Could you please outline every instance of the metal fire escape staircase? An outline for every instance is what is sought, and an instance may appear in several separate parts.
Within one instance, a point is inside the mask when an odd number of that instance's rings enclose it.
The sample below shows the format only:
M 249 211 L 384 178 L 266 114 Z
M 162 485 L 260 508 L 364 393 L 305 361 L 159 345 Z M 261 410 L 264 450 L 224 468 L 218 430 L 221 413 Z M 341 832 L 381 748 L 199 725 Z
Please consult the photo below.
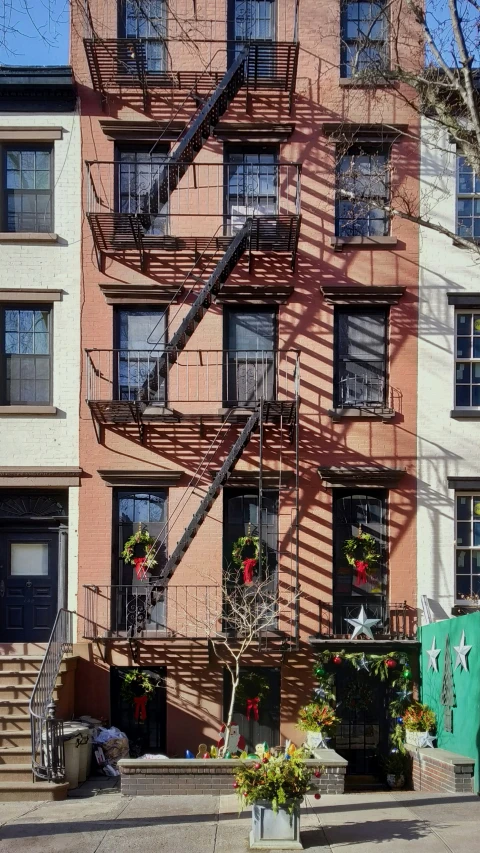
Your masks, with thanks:
M 221 488 L 229 478 L 233 468 L 249 441 L 260 420 L 260 405 L 251 414 L 228 454 L 197 509 L 163 568 L 162 581 L 167 582 L 182 558 L 206 517 Z

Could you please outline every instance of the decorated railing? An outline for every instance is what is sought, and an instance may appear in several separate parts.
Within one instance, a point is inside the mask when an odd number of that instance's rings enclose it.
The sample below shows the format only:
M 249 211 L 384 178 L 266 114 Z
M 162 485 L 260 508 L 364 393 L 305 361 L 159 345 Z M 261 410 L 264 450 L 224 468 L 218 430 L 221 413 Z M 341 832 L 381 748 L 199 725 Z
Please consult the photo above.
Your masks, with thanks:
M 398 640 L 415 639 L 417 626 L 417 610 L 406 603 L 389 603 L 382 599 L 374 600 L 366 600 L 359 597 L 357 601 L 328 603 L 319 601 L 319 619 L 318 638 L 348 639 L 352 637 L 357 623 L 362 620 L 361 608 L 363 608 L 367 626 L 371 631 L 374 638 Z M 363 632 L 358 635 L 361 639 L 368 639 L 367 635 Z

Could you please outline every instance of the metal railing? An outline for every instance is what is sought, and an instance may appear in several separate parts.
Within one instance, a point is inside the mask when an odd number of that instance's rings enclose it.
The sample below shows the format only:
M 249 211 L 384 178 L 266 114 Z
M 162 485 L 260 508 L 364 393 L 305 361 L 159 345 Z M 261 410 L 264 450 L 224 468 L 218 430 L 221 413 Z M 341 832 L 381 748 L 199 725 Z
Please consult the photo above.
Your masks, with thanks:
M 337 388 L 338 404 L 341 407 L 360 407 L 375 406 L 377 407 L 386 405 L 386 384 L 384 376 L 375 378 L 370 375 L 353 374 L 340 378 Z
M 353 628 L 344 620 L 357 618 L 362 605 L 365 609 L 368 619 L 379 619 L 378 625 L 372 626 L 372 632 L 375 637 L 395 640 L 412 639 L 416 638 L 417 622 L 417 610 L 407 605 L 407 603 L 389 603 L 384 599 L 372 600 L 359 597 L 355 601 L 326 603 L 319 601 L 319 625 L 318 636 L 323 637 L 348 639 L 351 635 Z
M 124 585 L 84 585 L 84 620 L 83 635 L 85 639 L 120 638 L 206 639 L 214 634 L 229 629 L 229 616 L 223 600 L 222 583 L 207 585 L 176 585 L 152 580 L 143 583 L 139 581 Z M 294 584 L 294 575 L 289 572 L 277 571 L 272 580 L 270 609 L 275 618 L 275 628 L 293 638 L 297 611 Z M 261 607 L 265 610 L 265 591 Z M 253 590 L 252 601 L 254 606 L 255 598 Z
M 295 163 L 203 163 L 163 162 L 158 154 L 142 161 L 124 159 L 113 161 L 86 161 L 87 214 L 113 213 L 127 216 L 138 215 L 146 218 L 152 234 L 173 234 L 181 237 L 191 232 L 190 216 L 208 217 L 208 231 L 212 231 L 211 218 L 216 217 L 219 225 L 224 223 L 227 237 L 243 226 L 247 217 L 300 215 L 301 164 Z
M 101 349 L 86 350 L 87 401 L 124 401 L 159 402 L 167 404 L 190 403 L 247 404 L 263 400 L 295 400 L 299 392 L 299 352 L 295 350 L 163 350 L 161 346 L 151 350 Z
M 31 720 L 32 769 L 34 777 L 40 780 L 58 782 L 64 778 L 65 770 L 63 739 L 63 722 L 55 719 L 55 706 L 52 699 L 64 654 L 72 651 L 73 635 L 73 613 L 65 609 L 59 609 L 45 653 L 32 693 L 29 706 Z

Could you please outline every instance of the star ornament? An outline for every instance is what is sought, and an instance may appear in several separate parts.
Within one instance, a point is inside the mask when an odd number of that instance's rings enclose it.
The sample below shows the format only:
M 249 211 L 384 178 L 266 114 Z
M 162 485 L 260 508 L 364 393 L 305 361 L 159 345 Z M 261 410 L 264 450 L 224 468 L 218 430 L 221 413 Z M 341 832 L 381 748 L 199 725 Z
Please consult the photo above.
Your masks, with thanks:
M 425 732 L 427 733 L 424 733 L 423 737 L 419 743 L 420 748 L 421 747 L 427 747 L 434 748 L 434 746 L 433 741 L 437 739 L 436 736 L 432 736 L 429 732 Z
M 467 655 L 472 647 L 465 644 L 465 631 L 462 632 L 461 640 L 459 646 L 453 647 L 456 654 L 456 660 L 454 670 L 455 670 L 460 666 L 466 671 L 468 671 Z
M 436 649 L 436 639 L 433 635 L 432 647 L 425 652 L 429 658 L 428 663 L 427 671 L 431 669 L 436 672 L 438 672 L 438 661 L 437 659 L 441 652 L 441 649 Z
M 368 619 L 365 609 L 362 604 L 359 614 L 356 618 L 345 618 L 345 621 L 349 623 L 354 629 L 350 639 L 352 640 L 363 634 L 369 639 L 373 640 L 374 638 L 371 628 L 376 625 L 382 620 L 378 619 Z

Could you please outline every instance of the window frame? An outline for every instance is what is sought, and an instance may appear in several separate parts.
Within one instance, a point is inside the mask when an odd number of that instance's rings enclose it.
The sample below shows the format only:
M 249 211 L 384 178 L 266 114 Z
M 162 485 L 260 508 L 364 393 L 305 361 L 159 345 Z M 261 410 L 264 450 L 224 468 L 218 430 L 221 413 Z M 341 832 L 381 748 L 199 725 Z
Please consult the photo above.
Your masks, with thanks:
M 474 171 L 471 167 L 474 192 L 470 193 L 460 193 L 460 165 L 462 160 L 466 162 L 464 155 L 457 151 L 455 157 L 456 161 L 455 166 L 456 196 L 455 194 L 455 233 L 457 236 L 477 242 L 480 242 L 480 234 L 475 237 L 475 216 L 474 212 L 475 200 L 478 200 L 480 209 L 480 189 L 475 193 L 475 183 L 476 179 L 480 182 L 480 175 L 476 175 Z M 460 218 L 466 218 L 459 215 L 459 202 L 465 200 L 472 200 L 472 212 L 471 216 L 472 222 L 472 235 L 461 234 L 459 226 L 460 222 Z M 480 210 L 477 219 L 480 225 Z
M 473 371 L 472 370 L 473 365 L 480 362 L 480 356 L 477 358 L 473 358 L 473 342 L 475 338 L 473 333 L 474 329 L 474 318 L 477 314 L 480 321 L 480 305 L 477 309 L 456 307 L 454 314 L 454 365 L 453 388 L 453 410 L 472 411 L 480 410 L 480 401 L 478 405 L 471 404 L 467 405 L 461 405 L 457 403 L 457 385 L 466 386 L 468 383 L 470 400 L 472 400 L 472 395 L 474 384 L 472 380 Z M 465 357 L 457 356 L 457 343 L 458 337 L 468 337 L 465 335 L 458 335 L 457 321 L 458 315 L 471 315 L 472 321 L 469 337 L 471 342 L 471 354 L 469 358 Z M 457 380 L 457 366 L 462 363 L 470 365 L 470 378 L 469 383 L 464 382 L 460 384 Z M 478 384 L 479 390 L 479 400 L 480 398 L 480 380 Z M 480 333 L 478 339 L 480 343 Z
M 53 405 L 53 388 L 54 330 L 53 326 L 54 320 L 54 315 L 53 304 L 49 303 L 7 302 L 1 302 L 1 293 L 0 296 L 0 405 L 7 407 L 14 406 L 37 407 L 49 406 Z M 49 319 L 48 339 L 49 343 L 49 353 L 44 357 L 49 359 L 49 370 L 48 374 L 49 390 L 49 398 L 48 402 L 18 402 L 12 403 L 7 400 L 7 358 L 8 354 L 5 351 L 5 310 L 48 311 Z
M 54 197 L 55 193 L 54 166 L 54 142 L 17 142 L 11 140 L 0 143 L 1 170 L 1 179 L 2 195 L 0 217 L 1 222 L 0 227 L 4 233 L 25 234 L 50 234 L 55 233 L 55 212 Z M 11 190 L 7 188 L 7 155 L 9 151 L 20 151 L 47 152 L 49 156 L 50 185 L 48 190 L 26 189 Z M 8 197 L 16 193 L 27 195 L 44 195 L 50 197 L 50 230 L 45 230 L 10 230 L 8 226 Z
M 363 487 L 355 489 L 334 488 L 332 494 L 332 589 L 332 602 L 338 604 L 354 602 L 358 600 L 359 604 L 364 600 L 369 599 L 373 602 L 382 601 L 386 603 L 389 601 L 389 490 Z M 379 564 L 382 578 L 382 593 L 367 592 L 363 595 L 354 593 L 353 575 L 355 570 L 351 567 L 352 580 L 350 593 L 335 593 L 335 576 L 339 568 L 347 568 L 347 562 L 343 554 L 339 555 L 337 549 L 336 523 L 338 516 L 337 503 L 346 497 L 362 496 L 368 499 L 373 498 L 381 499 L 382 505 L 382 528 L 379 542 L 380 558 Z
M 244 172 L 243 183 L 245 188 L 245 166 L 261 165 L 278 167 L 280 153 L 278 144 L 238 145 L 226 143 L 224 147 L 223 166 L 224 175 L 223 180 L 223 201 L 225 229 L 226 233 L 234 233 L 233 220 L 235 216 L 241 218 L 241 213 L 231 214 L 231 200 L 235 197 L 230 194 L 230 166 L 242 165 Z M 244 160 L 241 164 L 232 162 L 230 158 L 235 155 L 244 157 L 249 154 L 264 155 L 270 155 L 274 157 L 271 163 L 248 164 Z M 275 191 L 275 212 L 267 216 L 277 216 L 280 208 L 280 198 L 279 175 L 277 169 L 274 173 Z M 237 205 L 240 200 L 252 200 L 253 196 L 237 194 Z M 265 196 L 258 194 L 257 199 L 257 204 L 262 203 L 258 200 Z M 269 200 L 271 196 L 267 195 L 265 199 Z M 245 208 L 253 205 L 244 204 Z
M 391 198 L 390 166 L 392 153 L 392 143 L 383 141 L 376 142 L 368 141 L 363 143 L 359 141 L 342 152 L 337 162 L 335 170 L 335 236 L 341 239 L 350 239 L 354 237 L 362 237 L 368 239 L 373 239 L 380 237 L 388 237 L 391 233 L 391 218 L 386 211 L 379 208 L 368 209 L 368 219 L 363 218 L 352 219 L 353 234 L 341 233 L 341 222 L 349 223 L 344 217 L 340 217 L 340 207 L 341 203 L 349 200 L 341 198 L 340 191 L 340 184 L 342 172 L 341 165 L 346 157 L 366 157 L 385 156 L 385 196 L 371 196 L 372 199 L 381 198 L 385 204 L 389 205 Z M 383 227 L 382 234 L 371 233 L 371 221 L 383 221 Z M 359 221 L 368 221 L 368 234 L 361 233 L 355 229 Z M 370 215 L 375 210 L 379 210 L 383 216 L 377 220 L 370 219 Z M 351 201 L 352 205 L 361 204 L 361 198 L 354 197 Z M 370 179 L 372 174 L 370 167 Z
M 348 54 L 349 48 L 353 45 L 359 45 L 360 41 L 358 37 L 354 39 L 347 39 L 347 25 L 348 21 L 347 10 L 350 5 L 360 5 L 361 0 L 341 0 L 340 11 L 340 75 L 341 79 L 345 79 L 354 80 L 361 77 L 364 73 L 370 69 L 370 65 L 365 68 L 352 73 L 352 68 L 348 58 Z M 379 44 L 378 53 L 383 55 L 382 71 L 390 69 L 390 27 L 389 4 L 384 0 L 379 1 L 383 3 L 384 9 L 383 13 L 385 22 L 384 39 L 369 39 L 368 44 L 363 47 L 374 48 Z M 379 0 L 365 0 L 371 5 Z M 360 19 L 357 16 L 357 23 Z
M 341 409 L 349 408 L 353 409 L 376 408 L 385 408 L 387 404 L 389 387 L 389 342 L 390 314 L 388 306 L 367 306 L 357 307 L 340 305 L 334 307 L 334 336 L 333 359 L 333 391 L 332 395 L 334 407 Z M 339 318 L 343 315 L 372 315 L 384 316 L 384 341 L 383 378 L 383 401 L 376 403 L 369 403 L 365 401 L 358 405 L 343 405 L 341 401 L 340 386 L 340 339 Z M 365 360 L 365 364 L 371 364 L 376 360 L 372 359 L 371 363 Z
M 125 487 L 118 486 L 113 489 L 112 512 L 112 540 L 114 546 L 112 550 L 112 586 L 127 586 L 131 585 L 121 581 L 126 564 L 120 555 L 123 549 L 121 533 L 122 527 L 120 516 L 120 501 L 122 496 L 132 495 L 135 499 L 141 495 L 157 495 L 163 498 L 163 510 L 164 520 L 157 523 L 168 531 L 169 515 L 169 488 L 161 486 L 155 487 L 143 486 L 141 484 L 137 486 Z M 139 524 L 147 526 L 156 522 L 142 522 L 135 521 L 127 523 L 132 525 L 132 533 L 137 529 Z M 163 557 L 164 563 L 168 559 L 169 553 L 167 535 Z M 132 570 L 132 586 L 136 583 Z M 158 562 L 161 571 L 162 561 Z
M 476 492 L 470 491 L 459 490 L 455 491 L 454 510 L 454 531 L 453 548 L 454 552 L 453 556 L 454 580 L 454 594 L 453 596 L 455 604 L 464 607 L 478 607 L 480 603 L 480 592 L 478 600 L 465 598 L 459 598 L 457 594 L 457 577 L 460 573 L 457 570 L 457 552 L 461 550 L 467 551 L 471 554 L 472 551 L 476 550 L 480 551 L 480 546 L 474 548 L 473 544 L 469 546 L 458 546 L 458 530 L 457 526 L 459 521 L 458 516 L 458 498 L 465 497 L 470 497 L 472 500 L 476 497 L 480 498 L 480 490 Z M 470 568 L 468 573 L 470 577 L 470 594 L 471 596 L 473 574 L 472 569 L 472 563 L 470 559 Z M 469 523 L 471 526 L 471 538 L 473 543 L 473 523 L 474 517 L 472 512 L 470 516 Z M 478 577 L 480 582 L 480 571 Z M 462 573 L 466 576 L 466 572 Z
M 167 344 L 168 324 L 168 305 L 163 303 L 143 305 L 139 304 L 120 305 L 114 306 L 113 317 L 113 334 L 114 350 L 118 357 L 114 358 L 113 371 L 113 386 L 116 392 L 117 399 L 131 399 L 121 397 L 120 392 L 121 387 L 120 376 L 120 365 L 122 361 L 120 353 L 137 352 L 149 352 L 148 348 L 142 351 L 133 349 L 128 349 L 121 347 L 121 322 L 122 314 L 131 314 L 135 313 L 146 314 L 163 314 L 164 340 L 158 350 L 153 349 L 158 345 L 153 343 L 151 353 L 157 352 L 159 361 L 161 356 L 164 352 Z M 168 377 L 165 377 L 165 381 L 163 394 L 158 396 L 158 400 L 153 400 L 166 403 L 168 398 Z
M 127 35 L 127 4 L 128 0 L 120 0 L 117 7 L 117 37 L 120 39 L 140 39 L 146 43 L 145 57 L 146 65 L 146 70 L 149 75 L 164 74 L 168 72 L 168 60 L 169 56 L 166 44 L 168 37 L 169 12 L 167 0 L 162 0 L 163 12 L 163 35 L 147 36 Z M 163 66 L 161 70 L 152 71 L 148 69 L 148 64 L 149 60 L 148 53 L 148 42 L 157 43 L 162 43 L 162 52 L 161 63 Z M 140 6 L 137 6 L 137 13 L 138 18 L 142 17 Z M 138 73 L 135 65 L 135 73 Z
M 161 167 L 162 163 L 154 163 L 149 161 L 149 155 L 153 146 L 147 142 L 131 143 L 116 143 L 114 150 L 114 208 L 117 213 L 127 216 L 135 216 L 139 215 L 139 210 L 122 211 L 121 175 L 122 165 L 128 165 L 128 160 L 122 161 L 122 154 L 130 154 L 135 156 L 135 160 L 130 162 L 135 168 L 135 184 L 138 179 L 137 167 L 143 165 L 150 166 L 150 177 L 152 177 L 152 166 Z M 160 210 L 156 213 L 148 212 L 146 215 L 160 220 L 160 231 L 157 227 L 158 233 L 164 236 L 169 234 L 170 228 L 170 204 L 169 200 L 163 205 L 164 211 Z M 171 147 L 167 144 L 157 146 L 156 153 L 166 161 Z M 156 233 L 155 227 L 151 225 L 146 233 Z M 138 160 L 138 155 L 146 158 Z M 139 205 L 133 205 L 136 209 Z

